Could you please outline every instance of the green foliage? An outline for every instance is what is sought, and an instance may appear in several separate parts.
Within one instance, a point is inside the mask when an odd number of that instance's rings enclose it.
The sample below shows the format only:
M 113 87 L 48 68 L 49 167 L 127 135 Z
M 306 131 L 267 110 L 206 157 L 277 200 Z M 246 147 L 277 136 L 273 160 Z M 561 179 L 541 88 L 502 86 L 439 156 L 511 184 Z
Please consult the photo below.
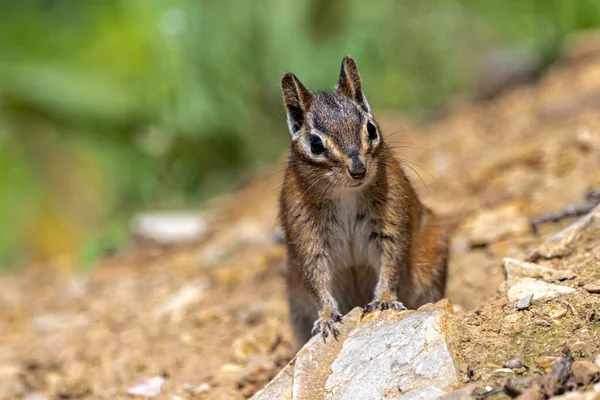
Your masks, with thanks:
M 357 59 L 370 101 L 376 110 L 387 109 L 418 113 L 443 106 L 456 94 L 470 89 L 486 52 L 496 49 L 517 50 L 535 60 L 551 60 L 558 52 L 567 33 L 600 24 L 600 3 L 594 0 L 522 0 L 517 2 L 462 0 L 440 2 L 382 0 L 375 2 L 352 0 L 329 1 L 309 0 L 214 1 L 204 0 L 25 0 L 0 2 L 0 133 L 0 216 L 4 223 L 0 231 L 0 255 L 14 254 L 24 239 L 19 233 L 29 210 L 61 185 L 48 185 L 47 171 L 59 163 L 52 156 L 56 149 L 86 156 L 101 181 L 102 217 L 93 223 L 92 232 L 118 214 L 120 220 L 132 210 L 150 207 L 177 207 L 198 203 L 217 192 L 229 189 L 259 165 L 268 165 L 288 143 L 283 110 L 280 104 L 279 81 L 284 72 L 292 69 L 310 88 L 327 89 L 334 84 L 342 57 L 348 53 Z M 47 153 L 37 144 L 40 137 L 50 146 Z M 79 169 L 67 162 L 56 168 Z

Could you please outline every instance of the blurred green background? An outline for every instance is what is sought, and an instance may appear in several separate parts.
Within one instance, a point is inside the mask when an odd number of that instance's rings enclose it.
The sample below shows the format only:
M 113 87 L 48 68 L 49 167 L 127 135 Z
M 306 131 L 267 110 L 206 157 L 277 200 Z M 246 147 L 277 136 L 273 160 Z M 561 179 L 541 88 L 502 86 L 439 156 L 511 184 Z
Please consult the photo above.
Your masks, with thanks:
M 293 70 L 310 89 L 328 89 L 335 83 L 343 55 L 350 54 L 357 60 L 371 104 L 377 112 L 388 110 L 422 116 L 445 105 L 458 95 L 476 90 L 485 95 L 486 79 L 500 69 L 542 69 L 556 57 L 570 32 L 600 25 L 600 2 L 596 0 L 485 0 L 405 1 L 239 0 L 0 0 L 0 265 L 7 266 L 74 255 L 80 260 L 90 260 L 126 239 L 128 218 L 136 210 L 199 208 L 205 199 L 236 187 L 256 169 L 268 165 L 283 154 L 288 138 L 278 84 L 284 71 Z

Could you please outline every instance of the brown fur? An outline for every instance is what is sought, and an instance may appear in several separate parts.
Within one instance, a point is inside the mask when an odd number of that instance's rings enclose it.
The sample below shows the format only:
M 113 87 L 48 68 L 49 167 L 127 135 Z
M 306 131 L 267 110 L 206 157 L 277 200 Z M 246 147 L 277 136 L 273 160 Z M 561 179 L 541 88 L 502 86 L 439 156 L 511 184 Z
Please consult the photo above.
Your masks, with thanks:
M 365 310 L 415 308 L 444 297 L 447 263 L 447 236 L 433 213 L 422 205 L 406 175 L 383 139 L 362 91 L 362 85 L 355 61 L 348 57 L 343 60 L 338 88 L 331 92 L 312 94 L 293 74 L 287 73 L 281 81 L 292 140 L 289 159 L 280 200 L 280 216 L 288 252 L 286 275 L 292 324 L 299 345 L 310 339 L 311 333 L 319 332 L 325 337 L 337 334 L 336 324 L 341 320 L 341 316 L 357 306 L 365 306 Z M 313 151 L 310 136 L 319 136 L 325 150 L 323 154 Z M 377 131 L 376 139 L 369 138 L 374 126 Z

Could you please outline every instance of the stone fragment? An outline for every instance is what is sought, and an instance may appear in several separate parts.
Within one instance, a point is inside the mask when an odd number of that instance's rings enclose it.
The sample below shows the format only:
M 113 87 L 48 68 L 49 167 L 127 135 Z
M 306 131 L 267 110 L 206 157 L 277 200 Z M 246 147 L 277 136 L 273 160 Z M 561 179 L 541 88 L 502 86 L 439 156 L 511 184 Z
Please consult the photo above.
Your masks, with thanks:
M 519 313 L 511 313 L 513 314 L 509 314 L 504 317 L 505 322 L 510 323 L 514 323 L 521 319 L 522 317 L 523 316 Z
M 482 211 L 466 219 L 460 227 L 458 236 L 464 236 L 470 246 L 476 246 L 485 245 L 509 238 L 523 236 L 531 231 L 531 226 L 528 219 L 521 209 L 518 203 L 508 203 L 492 209 Z
M 211 286 L 210 280 L 206 277 L 202 277 L 181 287 L 178 291 L 174 293 L 162 304 L 154 310 L 154 315 L 158 318 L 165 316 L 170 316 L 176 320 L 181 319 L 186 309 L 191 305 L 201 300 L 205 296 L 206 292 Z
M 561 357 L 555 356 L 541 356 L 543 357 L 539 357 L 536 361 L 536 365 L 543 368 L 549 368 L 553 366 L 560 358 Z
M 573 352 L 577 352 L 581 351 L 585 349 L 586 343 L 581 341 L 577 341 L 570 346 L 571 351 Z
M 585 360 L 574 361 L 571 368 L 572 373 L 577 383 L 585 385 L 598 381 L 600 374 L 600 367 L 597 366 L 592 362 Z
M 131 229 L 133 236 L 153 241 L 154 242 L 167 245 L 178 244 L 199 240 L 207 231 L 208 227 L 208 215 L 200 213 L 170 212 L 148 212 L 135 215 L 131 223 Z
M 565 316 L 567 312 L 566 308 L 559 304 L 548 303 L 544 308 L 544 311 L 547 316 L 553 319 L 556 319 L 561 318 Z
M 547 282 L 553 282 L 565 280 L 573 276 L 573 273 L 569 270 L 558 270 L 533 263 L 511 258 L 503 258 L 503 266 L 505 270 L 507 282 L 509 286 L 513 285 L 522 278 L 540 278 Z
M 584 289 L 588 291 L 590 293 L 600 293 L 600 280 L 598 280 L 584 285 Z
M 344 343 L 342 350 L 331 366 L 332 373 L 327 380 L 325 391 L 325 399 L 431 399 L 439 397 L 451 391 L 454 385 L 459 384 L 459 374 L 446 341 L 448 311 L 440 306 L 409 313 L 386 312 L 381 316 L 365 320 L 350 335 Z
M 520 299 L 516 304 L 515 307 L 518 310 L 523 310 L 529 308 L 531 301 L 533 297 L 533 294 L 529 294 Z
M 298 400 L 303 399 L 310 400 L 319 398 L 323 398 L 327 380 L 332 371 L 332 364 L 341 351 L 346 339 L 350 333 L 359 323 L 363 314 L 362 308 L 357 307 L 345 316 L 342 322 L 339 326 L 340 333 L 337 340 L 331 337 L 324 342 L 322 336 L 317 335 L 310 340 L 298 353 L 295 361 L 295 365 L 293 377 L 293 399 Z
M 563 257 L 571 254 L 576 246 L 575 245 L 580 236 L 583 231 L 596 228 L 600 222 L 600 204 L 584 217 L 549 238 L 541 245 L 528 255 L 528 261 L 534 261 L 540 258 L 550 259 L 557 257 Z
M 156 397 L 161 394 L 161 390 L 165 380 L 164 378 L 158 376 L 147 379 L 139 384 L 133 386 L 127 389 L 126 392 L 128 395 L 137 396 L 148 398 Z
M 567 286 L 552 284 L 539 280 L 531 278 L 522 278 L 510 287 L 507 292 L 508 299 L 512 301 L 517 301 L 526 295 L 533 294 L 533 300 L 538 300 L 544 298 L 552 298 L 559 294 L 565 294 L 574 292 L 576 289 Z

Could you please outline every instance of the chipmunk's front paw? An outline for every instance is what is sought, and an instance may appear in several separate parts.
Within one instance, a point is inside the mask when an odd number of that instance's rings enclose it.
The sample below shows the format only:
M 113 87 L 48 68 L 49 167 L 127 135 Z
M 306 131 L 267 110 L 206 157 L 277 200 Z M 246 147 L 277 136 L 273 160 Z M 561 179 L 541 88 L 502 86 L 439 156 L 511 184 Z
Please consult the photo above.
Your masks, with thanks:
M 367 304 L 364 308 L 364 312 L 367 313 L 373 311 L 377 309 L 381 311 L 391 309 L 398 311 L 404 311 L 408 309 L 402 304 L 404 303 L 394 300 L 375 300 Z
M 328 315 L 323 316 L 315 321 L 313 328 L 311 332 L 313 336 L 321 332 L 324 341 L 328 337 L 330 332 L 336 340 L 339 334 L 339 331 L 337 327 L 337 323 L 342 323 L 342 315 L 337 312 L 333 312 Z

